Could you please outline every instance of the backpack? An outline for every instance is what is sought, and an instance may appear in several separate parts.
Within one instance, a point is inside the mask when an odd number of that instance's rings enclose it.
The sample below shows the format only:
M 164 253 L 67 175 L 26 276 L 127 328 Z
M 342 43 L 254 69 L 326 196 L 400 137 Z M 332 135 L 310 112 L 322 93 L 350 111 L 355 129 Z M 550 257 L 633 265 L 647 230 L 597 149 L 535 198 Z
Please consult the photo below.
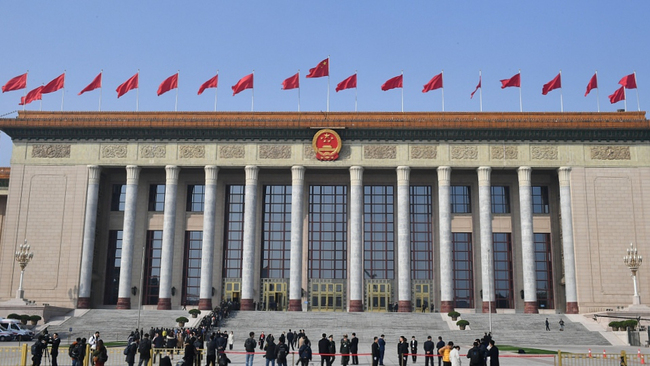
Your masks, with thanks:
M 287 354 L 284 346 L 280 346 L 278 351 L 277 358 L 279 361 L 283 361 L 287 359 L 286 358 Z
M 473 348 L 468 351 L 467 357 L 471 360 L 470 361 L 471 364 L 481 364 L 483 360 L 482 361 L 481 353 L 478 349 L 474 348 Z
M 306 345 L 306 346 L 303 353 L 302 358 L 312 359 L 312 351 L 309 345 Z
M 108 360 L 108 355 L 106 350 L 105 350 L 101 352 L 98 357 L 98 361 L 104 363 Z
M 128 355 L 131 347 L 131 344 L 128 344 L 125 348 L 123 352 L 124 355 Z
M 32 356 L 36 355 L 38 350 L 38 346 L 37 343 L 33 343 L 35 344 L 32 344 L 31 349 L 31 354 Z
M 77 344 L 72 344 L 69 346 L 68 353 L 69 357 L 70 357 L 73 359 L 77 359 L 79 356 L 79 348 L 78 350 L 79 345 Z
M 247 338 L 244 345 L 247 352 L 253 352 L 256 346 L 256 342 L 251 338 Z

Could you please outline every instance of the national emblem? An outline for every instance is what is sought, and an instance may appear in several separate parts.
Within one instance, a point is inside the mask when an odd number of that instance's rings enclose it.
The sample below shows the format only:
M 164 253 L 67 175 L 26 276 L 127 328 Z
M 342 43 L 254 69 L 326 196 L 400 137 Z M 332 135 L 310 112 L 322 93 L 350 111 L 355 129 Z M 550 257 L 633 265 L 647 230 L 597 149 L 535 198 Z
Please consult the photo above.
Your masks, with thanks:
M 316 133 L 312 141 L 312 145 L 318 160 L 325 161 L 332 161 L 338 159 L 339 154 L 341 147 L 341 138 L 336 132 L 330 129 L 323 129 Z

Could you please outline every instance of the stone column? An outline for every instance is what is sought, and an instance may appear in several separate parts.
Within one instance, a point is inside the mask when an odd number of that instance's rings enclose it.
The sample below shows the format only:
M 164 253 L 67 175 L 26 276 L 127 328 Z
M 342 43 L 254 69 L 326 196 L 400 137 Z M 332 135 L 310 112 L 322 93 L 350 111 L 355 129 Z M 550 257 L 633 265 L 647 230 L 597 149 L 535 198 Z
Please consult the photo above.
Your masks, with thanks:
M 438 179 L 439 225 L 440 257 L 440 287 L 441 291 L 440 306 L 440 310 L 443 314 L 454 310 L 453 254 L 451 223 L 451 185 L 450 183 L 451 167 L 447 166 L 437 167 Z
M 350 169 L 350 244 L 349 279 L 350 293 L 349 312 L 361 312 L 364 310 L 363 301 L 363 238 L 363 172 L 363 167 L 353 165 Z
M 576 277 L 575 272 L 575 259 L 573 233 L 572 218 L 572 210 L 570 181 L 571 167 L 560 167 L 558 170 L 560 193 L 561 219 L 562 231 L 562 239 L 564 262 L 564 270 L 566 298 L 566 314 L 578 314 L 579 310 L 577 300 Z
M 242 261 L 242 289 L 241 310 L 254 310 L 254 304 L 255 262 L 255 243 L 257 224 L 257 199 L 258 177 L 259 168 L 256 166 L 245 166 L 246 179 L 244 217 L 244 231 Z
M 212 288 L 215 236 L 216 202 L 216 196 L 218 167 L 210 165 L 204 167 L 205 175 L 205 196 L 203 218 L 202 247 L 201 270 L 200 296 L 199 301 L 199 310 L 212 310 Z
M 291 213 L 291 245 L 290 268 L 290 278 L 289 311 L 302 311 L 302 262 L 304 211 L 304 185 L 305 167 L 301 166 L 294 166 L 291 168 L 292 176 L 292 190 Z
M 180 169 L 178 166 L 169 165 L 165 167 L 166 173 L 163 231 L 162 243 L 160 277 L 159 296 L 157 310 L 171 310 L 171 295 L 173 264 L 174 241 L 175 233 L 177 197 L 178 180 Z
M 134 245 L 134 239 L 136 219 L 138 182 L 141 168 L 135 165 L 128 165 L 126 168 L 127 172 L 126 191 L 124 217 L 122 247 L 122 255 L 120 265 L 120 274 L 118 294 L 117 309 L 131 309 L 131 304 L 130 298 L 131 296 L 132 272 Z M 140 289 L 140 296 L 142 296 L 142 289 Z
M 534 244 L 533 221 L 532 208 L 531 167 L 522 167 L 518 168 L 520 211 L 522 251 L 522 262 L 524 289 L 524 313 L 538 313 L 538 308 L 536 292 L 536 280 L 535 261 Z
M 90 298 L 91 292 L 93 259 L 94 253 L 95 238 L 97 214 L 99 185 L 100 182 L 101 168 L 95 165 L 88 165 L 88 183 L 86 203 L 82 252 L 77 308 L 82 309 L 87 309 L 91 308 L 91 300 Z
M 398 254 L 398 308 L 399 312 L 412 312 L 411 291 L 411 256 L 410 233 L 410 193 L 409 189 L 410 167 L 406 166 L 399 166 L 397 169 L 397 206 L 398 210 L 397 214 L 398 232 Z
M 479 186 L 479 213 L 480 233 L 482 281 L 482 290 L 483 294 L 482 309 L 484 313 L 489 311 L 496 312 L 495 306 L 494 287 L 493 252 L 491 203 L 491 183 L 490 181 L 491 167 L 480 167 L 477 169 Z

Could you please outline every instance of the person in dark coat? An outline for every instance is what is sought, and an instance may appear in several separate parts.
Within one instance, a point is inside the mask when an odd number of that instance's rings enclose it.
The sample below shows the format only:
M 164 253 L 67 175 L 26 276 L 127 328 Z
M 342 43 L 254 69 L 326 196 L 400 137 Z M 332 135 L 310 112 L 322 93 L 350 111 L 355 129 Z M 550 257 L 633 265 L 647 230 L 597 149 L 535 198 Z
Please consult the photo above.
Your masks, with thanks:
M 356 333 L 352 333 L 352 337 L 350 341 L 350 352 L 352 355 L 352 365 L 357 365 L 359 364 L 358 355 L 358 346 L 359 340 L 356 336 Z
M 264 357 L 266 358 L 266 366 L 270 366 L 269 365 L 270 362 L 271 366 L 275 366 L 276 354 L 276 345 L 274 342 L 274 338 L 270 335 L 268 335 L 265 347 L 266 352 Z
M 139 355 L 140 353 L 140 359 L 138 365 L 138 366 L 142 366 L 143 363 L 147 366 L 151 357 L 151 353 L 152 345 L 148 332 L 140 342 L 138 349 Z
M 308 338 L 304 337 L 302 345 L 299 349 L 300 363 L 301 361 L 302 366 L 307 366 L 312 359 L 312 353 L 311 346 L 310 342 Z
M 441 336 L 438 337 L 438 341 L 436 344 L 436 352 L 439 356 L 438 357 L 438 366 L 441 366 L 442 362 L 442 356 L 440 353 L 440 349 L 441 349 L 446 346 L 446 343 L 443 341 Z
M 327 336 L 324 332 L 321 338 L 318 343 L 318 353 L 320 354 L 321 362 L 321 366 L 325 365 L 327 366 L 331 366 L 330 358 L 328 354 L 330 353 L 329 350 L 329 339 L 328 341 Z
M 193 337 L 192 337 L 185 342 L 183 361 L 184 359 L 184 365 L 189 366 L 190 366 L 194 365 L 194 361 L 197 353 L 194 343 L 197 340 Z
M 139 338 L 134 337 L 133 340 L 128 346 L 126 350 L 126 354 L 125 361 L 129 366 L 133 366 L 135 362 L 135 358 L 137 353 L 139 342 L 140 344 Z
M 379 359 L 379 366 L 384 366 L 383 361 L 384 356 L 385 352 L 385 341 L 383 333 L 378 340 L 379 350 L 380 354 Z
M 210 336 L 210 338 L 207 344 L 206 357 L 206 366 L 215 366 L 216 364 L 216 358 L 217 352 L 216 354 L 217 346 L 216 337 L 214 333 Z
M 278 366 L 287 366 L 287 358 L 289 354 L 289 346 L 282 341 L 280 341 L 276 348 L 276 361 Z
M 475 341 L 472 348 L 467 352 L 467 357 L 469 360 L 469 366 L 483 366 L 485 360 L 484 355 L 480 348 L 479 347 L 479 342 Z
M 398 358 L 399 362 L 399 366 L 406 366 L 407 364 L 408 357 L 409 351 L 409 346 L 408 342 L 404 336 L 400 336 L 400 338 L 397 347 Z
M 333 365 L 335 360 L 336 348 L 335 342 L 333 338 L 333 335 L 330 335 L 328 338 L 329 341 L 328 352 L 330 355 L 329 365 Z
M 290 346 L 292 351 L 293 349 L 294 351 L 294 333 L 293 333 L 290 328 L 289 331 L 287 334 L 287 346 Z
M 380 353 L 378 341 L 378 337 L 374 337 L 373 342 L 371 346 L 372 362 L 372 366 L 378 366 L 379 364 Z
M 61 340 L 58 335 L 58 333 L 53 333 L 53 335 L 50 341 L 51 345 L 52 344 L 50 352 L 51 358 L 51 366 L 58 366 L 57 358 L 59 353 L 59 346 L 61 342 Z
M 424 342 L 423 347 L 425 354 L 425 366 L 430 366 L 428 365 L 434 366 L 433 352 L 435 347 L 431 336 L 427 336 L 427 341 Z
M 343 337 L 340 342 L 341 364 L 341 365 L 346 366 L 348 365 L 350 356 L 349 357 L 351 343 L 346 333 Z
M 410 352 L 412 355 L 412 360 L 414 364 L 416 361 L 416 356 L 418 348 L 418 343 L 414 335 L 412 338 L 410 342 Z
M 489 343 L 488 348 L 488 352 L 487 354 L 490 360 L 490 362 L 489 366 L 500 366 L 499 357 L 499 351 L 495 344 L 494 340 L 490 340 Z

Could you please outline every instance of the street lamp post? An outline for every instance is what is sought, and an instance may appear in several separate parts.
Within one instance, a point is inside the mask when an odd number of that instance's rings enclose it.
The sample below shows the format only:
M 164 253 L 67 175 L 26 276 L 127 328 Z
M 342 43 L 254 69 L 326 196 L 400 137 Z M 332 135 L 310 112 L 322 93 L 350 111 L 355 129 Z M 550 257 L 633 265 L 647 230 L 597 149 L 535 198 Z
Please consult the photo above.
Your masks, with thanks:
M 630 248 L 627 249 L 627 254 L 623 258 L 625 265 L 630 269 L 634 287 L 633 305 L 641 305 L 640 296 L 638 292 L 638 288 L 637 277 L 636 275 L 639 268 L 642 263 L 642 256 L 638 254 L 637 249 L 631 242 L 630 244 Z
M 27 240 L 25 238 L 24 244 L 19 245 L 19 251 L 16 251 L 15 256 L 16 261 L 19 263 L 21 270 L 20 278 L 19 287 L 16 294 L 16 299 L 24 300 L 24 292 L 23 287 L 24 271 L 26 266 L 30 262 L 34 255 L 34 253 L 30 251 L 30 245 L 27 244 Z

